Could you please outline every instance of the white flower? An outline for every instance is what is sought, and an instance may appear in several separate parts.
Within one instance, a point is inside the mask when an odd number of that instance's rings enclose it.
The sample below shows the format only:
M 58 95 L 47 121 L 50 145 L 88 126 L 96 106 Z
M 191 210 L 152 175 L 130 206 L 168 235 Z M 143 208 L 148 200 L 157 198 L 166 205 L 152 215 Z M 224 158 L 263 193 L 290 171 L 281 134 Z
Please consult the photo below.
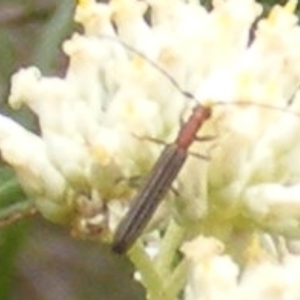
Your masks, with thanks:
M 186 292 L 185 299 L 190 300 L 211 299 L 234 299 L 239 270 L 237 265 L 232 261 L 230 257 L 226 255 L 222 255 L 223 249 L 223 245 L 215 239 L 199 237 L 191 242 L 185 244 L 182 248 L 182 250 L 188 259 L 190 265 L 189 282 L 186 288 Z
M 267 17 L 259 20 L 253 33 L 252 25 L 262 12 L 262 7 L 253 0 L 214 0 L 212 11 L 208 11 L 196 1 L 167 0 L 163 1 L 112 0 L 108 5 L 92 0 L 81 0 L 77 6 L 75 20 L 83 25 L 84 33 L 76 33 L 62 45 L 70 60 L 64 77 L 43 77 L 35 67 L 23 69 L 13 76 L 9 103 L 14 109 L 26 104 L 37 116 L 41 129 L 41 137 L 33 135 L 5 117 L 0 118 L 0 148 L 5 160 L 14 167 L 25 190 L 37 201 L 40 210 L 46 217 L 68 223 L 73 233 L 105 239 L 110 238 L 121 218 L 128 209 L 130 200 L 141 184 L 131 179 L 146 176 L 162 150 L 162 146 L 144 137 L 148 137 L 172 143 L 178 134 L 181 116 L 189 118 L 192 105 L 199 103 L 212 108 L 212 116 L 199 131 L 199 135 L 216 137 L 210 141 L 194 143 L 189 151 L 210 157 L 206 161 L 190 155 L 174 185 L 178 191 L 177 195 L 170 194 L 164 208 L 148 230 L 156 234 L 147 236 L 154 268 L 162 288 L 159 295 L 147 293 L 156 300 L 172 291 L 163 290 L 174 283 L 174 298 L 183 287 L 176 282 L 177 273 L 170 262 L 177 261 L 176 251 L 185 239 L 205 234 L 215 238 L 198 242 L 189 247 L 198 251 L 184 250 L 186 258 L 194 263 L 190 270 L 188 285 L 185 289 L 186 299 L 241 299 L 271 297 L 282 279 L 280 271 L 298 274 L 288 262 L 293 259 L 298 263 L 298 256 L 287 256 L 283 266 L 277 265 L 267 257 L 246 268 L 245 273 L 241 274 L 242 252 L 247 250 L 253 237 L 270 233 L 274 236 L 282 234 L 286 237 L 299 238 L 300 202 L 300 115 L 300 92 L 300 31 L 294 11 L 297 3 L 291 0 L 284 6 L 275 6 Z M 147 283 L 147 278 L 140 269 L 141 279 L 147 288 L 155 286 Z M 283 296 L 289 288 L 285 280 L 279 288 Z M 221 244 L 229 244 L 228 254 L 222 254 Z M 298 295 L 298 288 L 291 282 L 291 295 Z M 194 102 L 187 99 L 182 91 L 195 95 Z M 277 274 L 275 279 L 263 281 L 273 271 Z M 149 7 L 149 21 L 143 17 Z M 238 284 L 238 276 L 242 276 L 242 285 Z M 257 272 L 261 281 L 254 279 Z M 287 299 L 296 299 L 288 294 Z
M 251 261 L 242 269 L 227 255 L 223 254 L 222 244 L 217 240 L 210 238 L 199 237 L 193 241 L 185 244 L 182 249 L 189 262 L 189 280 L 186 288 L 185 299 L 198 300 L 205 299 L 209 300 L 226 299 L 290 299 L 298 299 L 300 294 L 299 284 L 300 274 L 299 268 L 300 260 L 299 255 L 293 255 L 286 253 L 282 258 L 280 262 L 274 260 L 275 257 L 268 256 L 255 261 Z
M 29 195 L 36 199 L 36 203 L 46 217 L 58 222 L 64 222 L 68 219 L 72 209 L 68 200 L 68 190 L 66 181 L 58 171 L 52 164 L 47 155 L 45 143 L 41 138 L 29 132 L 13 121 L 4 116 L 0 116 L 0 144 L 2 156 L 16 171 L 19 180 Z M 44 211 L 42 207 L 48 207 Z

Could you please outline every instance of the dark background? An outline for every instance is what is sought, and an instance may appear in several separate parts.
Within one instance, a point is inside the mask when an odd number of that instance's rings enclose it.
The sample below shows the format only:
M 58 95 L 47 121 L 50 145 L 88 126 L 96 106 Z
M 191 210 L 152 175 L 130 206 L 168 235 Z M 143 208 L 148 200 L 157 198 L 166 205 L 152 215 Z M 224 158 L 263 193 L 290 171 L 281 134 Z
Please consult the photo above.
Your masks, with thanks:
M 108 248 L 98 244 L 72 239 L 65 228 L 50 223 L 38 216 L 34 216 L 16 223 L 0 230 L 0 300 L 20 300 L 62 300 L 101 299 L 110 300 L 133 299 L 145 299 L 142 287 L 131 279 L 133 271 L 130 264 L 125 257 L 113 256 Z M 73 0 L 0 0 L 0 112 L 9 115 L 31 130 L 37 130 L 36 121 L 30 111 L 23 109 L 17 113 L 10 110 L 6 104 L 10 80 L 10 76 L 22 66 L 37 65 L 45 75 L 59 75 L 63 73 L 67 63 L 61 51 L 61 42 L 70 35 L 74 27 L 72 17 L 75 4 Z M 0 156 L 0 217 L 2 211 L 17 203 L 26 199 L 17 182 L 12 171 L 2 162 Z M 266 10 L 271 4 L 280 1 L 265 1 Z M 209 8 L 209 1 L 204 2 Z

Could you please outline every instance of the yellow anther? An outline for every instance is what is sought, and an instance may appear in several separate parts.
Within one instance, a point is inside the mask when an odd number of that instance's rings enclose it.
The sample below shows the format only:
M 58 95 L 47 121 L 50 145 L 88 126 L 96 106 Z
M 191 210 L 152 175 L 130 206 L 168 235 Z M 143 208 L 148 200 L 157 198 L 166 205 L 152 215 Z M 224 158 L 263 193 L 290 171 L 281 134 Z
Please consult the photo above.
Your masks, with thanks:
M 108 165 L 111 161 L 111 156 L 108 152 L 107 150 L 102 147 L 98 146 L 99 147 L 95 146 L 90 148 L 91 152 L 91 153 L 93 157 L 97 162 L 103 166 L 104 166 Z
M 265 88 L 265 90 L 267 94 L 270 98 L 273 98 L 277 93 L 278 95 L 278 81 L 276 80 L 270 80 L 270 81 L 266 83 Z
M 201 101 L 201 105 L 206 108 L 209 109 L 211 109 L 214 105 L 215 103 L 216 102 L 211 99 L 207 99 L 203 101 Z
M 270 254 L 262 247 L 261 241 L 258 235 L 252 235 L 254 236 L 250 237 L 248 245 L 246 250 L 244 253 L 246 263 L 247 262 L 251 264 L 252 263 L 258 263 L 266 260 L 271 258 Z
M 176 49 L 169 46 L 165 46 L 167 47 L 164 47 L 160 50 L 159 55 L 157 58 L 157 61 L 163 65 L 166 66 L 176 66 L 176 63 L 180 62 L 180 56 Z
M 217 19 L 217 22 L 219 26 L 219 28 L 223 30 L 225 28 L 229 28 L 232 24 L 233 20 L 232 22 L 232 15 L 231 15 L 227 12 L 222 12 L 216 15 Z
M 298 1 L 299 0 L 290 0 L 285 4 L 284 9 L 285 11 L 292 14 L 295 13 Z
M 137 111 L 135 106 L 132 101 L 128 101 L 127 105 L 124 108 L 124 117 L 128 120 L 132 120 L 132 119 L 137 117 Z
M 280 13 L 280 11 L 279 6 L 276 5 L 271 11 L 267 19 L 267 21 L 271 24 L 275 24 L 277 20 Z
M 76 0 L 78 6 L 81 7 L 86 7 L 91 4 L 92 0 Z
M 126 6 L 126 2 L 123 0 L 111 0 L 110 2 L 112 6 L 114 9 L 115 10 L 121 9 Z
M 276 22 L 282 13 L 290 14 L 294 14 L 295 11 L 297 6 L 297 0 L 290 0 L 283 6 L 275 5 L 273 9 L 271 11 L 267 20 L 272 24 L 276 23 Z
M 254 82 L 254 76 L 252 72 L 250 71 L 244 71 L 238 78 L 238 83 L 237 87 L 240 91 L 244 91 L 249 89 L 249 88 Z
M 133 67 L 137 70 L 142 70 L 145 66 L 145 62 L 144 58 L 143 58 L 138 55 L 137 55 L 132 59 Z

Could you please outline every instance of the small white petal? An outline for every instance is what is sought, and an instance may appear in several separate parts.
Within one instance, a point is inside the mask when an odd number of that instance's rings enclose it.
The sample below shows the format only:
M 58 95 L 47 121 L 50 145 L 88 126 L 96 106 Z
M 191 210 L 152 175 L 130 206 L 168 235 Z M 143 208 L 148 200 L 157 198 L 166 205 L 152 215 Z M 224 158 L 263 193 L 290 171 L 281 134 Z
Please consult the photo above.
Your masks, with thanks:
M 52 164 L 47 155 L 45 143 L 42 139 L 26 130 L 19 125 L 8 118 L 0 115 L 0 147 L 2 156 L 15 170 L 22 186 L 29 195 L 36 199 L 44 199 L 43 202 L 48 206 L 52 202 L 58 204 L 52 204 L 57 206 L 57 211 L 59 211 L 59 207 L 61 207 L 61 211 L 64 211 L 64 214 L 71 209 L 68 205 L 64 206 L 63 202 L 67 187 L 66 181 L 58 171 Z M 61 218 L 55 215 L 54 215 L 41 205 L 41 210 L 43 214 L 53 220 L 54 218 L 56 221 Z

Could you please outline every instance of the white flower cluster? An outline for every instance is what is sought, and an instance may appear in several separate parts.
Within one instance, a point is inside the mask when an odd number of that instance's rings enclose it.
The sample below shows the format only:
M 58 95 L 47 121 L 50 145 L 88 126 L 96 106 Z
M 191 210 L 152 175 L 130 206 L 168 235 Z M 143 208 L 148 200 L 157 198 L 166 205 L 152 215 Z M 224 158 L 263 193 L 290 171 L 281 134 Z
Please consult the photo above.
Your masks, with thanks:
M 299 298 L 300 292 L 299 284 L 300 278 L 300 263 L 299 256 L 286 253 L 281 262 L 275 262 L 272 256 L 265 253 L 264 257 L 260 257 L 248 264 L 241 276 L 238 265 L 234 262 L 230 256 L 223 254 L 224 246 L 217 240 L 210 238 L 199 237 L 193 241 L 185 244 L 182 250 L 188 259 L 190 265 L 189 280 L 185 292 L 185 300 L 219 299 L 230 300 L 241 299 L 246 300 L 250 299 L 265 300 L 277 300 L 287 299 L 294 300 Z
M 180 88 L 193 94 L 198 101 L 211 106 L 213 114 L 198 134 L 215 136 L 215 140 L 205 143 L 194 143 L 192 151 L 210 156 L 207 162 L 191 155 L 176 182 L 179 197 L 172 202 L 172 217 L 192 236 L 203 233 L 231 243 L 228 250 L 237 259 L 241 260 L 242 252 L 248 250 L 235 237 L 245 240 L 261 231 L 298 238 L 300 233 L 300 116 L 299 112 L 300 96 L 298 89 L 300 81 L 300 28 L 294 12 L 297 2 L 292 0 L 284 6 L 275 6 L 267 17 L 258 21 L 256 29 L 251 27 L 262 12 L 262 7 L 253 0 L 213 0 L 213 9 L 209 12 L 196 1 L 166 0 L 112 0 L 108 4 L 98 3 L 93 0 L 81 0 L 77 7 L 75 20 L 83 26 L 83 34 L 75 33 L 62 47 L 70 59 L 65 78 L 43 77 L 35 67 L 21 70 L 13 76 L 9 104 L 16 109 L 25 104 L 38 116 L 41 132 L 41 137 L 29 132 L 6 117 L 0 115 L 0 147 L 3 158 L 14 168 L 23 187 L 36 202 L 41 213 L 49 219 L 70 224 L 74 233 L 103 234 L 112 232 L 126 210 L 135 189 L 132 178 L 145 176 L 160 153 L 161 146 L 142 137 L 150 137 L 170 142 L 175 138 L 180 126 L 180 116 L 191 102 L 180 93 Z M 205 256 L 194 261 L 190 282 L 186 291 L 187 299 L 219 299 L 237 288 L 239 269 L 230 258 L 221 254 L 219 244 L 214 241 Z M 296 254 L 282 265 L 272 265 L 271 261 L 248 270 L 247 277 L 240 282 L 244 283 L 243 294 L 254 283 L 260 286 L 262 293 L 252 294 L 252 299 L 270 299 L 274 292 L 266 289 L 270 285 L 277 287 L 282 277 L 280 270 L 293 273 L 300 260 Z M 273 272 L 278 275 L 274 280 L 263 280 Z M 286 289 L 290 284 L 285 279 L 279 288 Z M 184 250 L 186 257 L 193 260 L 195 256 Z M 239 299 L 248 299 L 238 294 Z

